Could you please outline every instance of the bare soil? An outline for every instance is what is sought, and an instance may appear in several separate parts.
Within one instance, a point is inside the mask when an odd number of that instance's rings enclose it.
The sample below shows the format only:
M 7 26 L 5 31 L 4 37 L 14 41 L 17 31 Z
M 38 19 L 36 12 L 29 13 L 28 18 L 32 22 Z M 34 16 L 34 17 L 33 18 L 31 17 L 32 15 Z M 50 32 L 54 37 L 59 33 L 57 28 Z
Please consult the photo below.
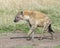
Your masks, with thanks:
M 48 39 L 50 38 L 50 36 L 47 32 L 45 35 L 46 38 L 42 40 L 38 40 L 38 38 L 35 38 L 34 41 L 30 40 L 29 41 L 25 39 L 27 38 L 18 38 L 21 37 L 26 37 L 27 33 L 20 32 L 10 33 L 1 33 L 0 36 L 0 48 L 19 48 L 17 47 L 21 48 L 25 48 L 23 47 L 28 48 L 54 48 L 52 47 L 60 45 L 60 32 L 58 31 L 56 31 L 54 37 L 56 38 L 53 40 Z M 37 37 L 41 35 L 39 34 L 35 34 L 36 37 L 37 35 Z M 11 38 L 11 37 L 16 37 L 12 39 Z

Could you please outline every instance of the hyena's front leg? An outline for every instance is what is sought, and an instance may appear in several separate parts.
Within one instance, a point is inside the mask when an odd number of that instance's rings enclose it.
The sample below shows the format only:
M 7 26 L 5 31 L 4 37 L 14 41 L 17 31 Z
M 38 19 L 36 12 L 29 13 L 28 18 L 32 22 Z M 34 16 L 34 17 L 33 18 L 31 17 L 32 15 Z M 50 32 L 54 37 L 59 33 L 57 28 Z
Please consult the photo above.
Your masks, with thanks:
M 26 40 L 30 40 L 30 38 L 29 38 L 32 33 L 32 39 L 34 39 L 34 30 L 36 29 L 37 25 L 32 25 L 28 33 L 28 39 Z

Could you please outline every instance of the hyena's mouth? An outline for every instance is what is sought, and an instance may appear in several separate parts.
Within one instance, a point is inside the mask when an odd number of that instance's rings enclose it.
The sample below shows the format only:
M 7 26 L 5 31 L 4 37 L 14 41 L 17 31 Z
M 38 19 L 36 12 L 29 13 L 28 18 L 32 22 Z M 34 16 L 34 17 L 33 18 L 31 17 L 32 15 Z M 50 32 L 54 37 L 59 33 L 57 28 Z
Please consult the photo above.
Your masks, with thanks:
M 14 22 L 18 22 L 18 20 L 14 20 Z

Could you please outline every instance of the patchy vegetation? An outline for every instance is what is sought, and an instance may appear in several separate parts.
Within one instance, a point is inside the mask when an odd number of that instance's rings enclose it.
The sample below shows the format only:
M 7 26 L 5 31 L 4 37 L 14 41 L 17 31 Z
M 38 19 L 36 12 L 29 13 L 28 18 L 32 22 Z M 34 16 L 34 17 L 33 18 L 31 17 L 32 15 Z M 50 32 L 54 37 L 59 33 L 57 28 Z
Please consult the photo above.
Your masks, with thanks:
M 53 48 L 60 48 L 60 45 L 56 46 Z
M 52 24 L 53 29 L 55 29 L 60 30 L 60 6 L 59 8 L 60 4 L 60 0 L 51 0 L 53 1 L 47 0 L 35 0 L 37 1 L 31 0 L 17 0 L 19 1 L 15 0 L 11 1 L 13 0 L 3 0 L 5 1 L 1 0 L 0 1 L 0 32 L 2 33 L 3 32 L 7 32 L 14 31 L 16 29 L 23 30 L 24 32 L 28 32 L 29 28 L 27 25 L 22 25 L 26 22 L 22 21 L 17 23 L 17 24 L 13 22 L 14 18 L 18 11 L 25 10 L 26 9 L 30 10 L 34 10 L 42 12 L 48 15 L 51 19 L 53 23 L 52 22 L 53 26 Z M 37 32 L 41 31 L 39 29 L 38 28 Z M 2 3 L 3 3 L 3 4 L 2 5 Z

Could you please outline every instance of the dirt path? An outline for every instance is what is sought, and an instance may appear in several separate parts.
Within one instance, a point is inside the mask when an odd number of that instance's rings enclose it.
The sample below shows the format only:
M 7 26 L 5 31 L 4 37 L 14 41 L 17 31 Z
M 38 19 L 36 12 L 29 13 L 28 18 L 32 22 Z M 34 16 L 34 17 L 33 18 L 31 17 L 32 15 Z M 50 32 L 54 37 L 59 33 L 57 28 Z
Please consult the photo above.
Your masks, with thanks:
M 4 33 L 0 34 L 0 48 L 18 48 L 16 47 L 21 48 L 25 48 L 23 47 L 28 48 L 53 48 L 55 46 L 60 45 L 60 32 L 56 32 L 55 34 L 55 38 L 57 39 L 52 40 L 48 39 L 38 40 L 39 39 L 34 39 L 34 43 L 32 40 L 28 41 L 24 38 L 23 38 L 9 39 L 12 37 L 19 37 L 26 36 L 26 33 L 19 32 L 21 33 Z M 39 36 L 39 34 L 36 34 L 36 36 Z M 49 34 L 46 34 L 47 37 Z

